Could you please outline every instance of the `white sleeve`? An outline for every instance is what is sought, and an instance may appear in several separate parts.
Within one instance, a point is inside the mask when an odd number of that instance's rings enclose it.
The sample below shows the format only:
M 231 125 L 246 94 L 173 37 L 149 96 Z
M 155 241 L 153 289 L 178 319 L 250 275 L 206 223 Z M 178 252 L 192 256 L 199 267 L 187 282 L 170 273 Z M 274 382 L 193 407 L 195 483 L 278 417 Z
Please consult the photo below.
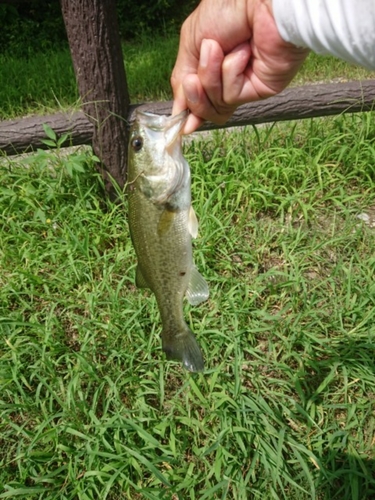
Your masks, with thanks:
M 375 0 L 273 0 L 273 11 L 277 27 L 282 38 L 286 41 L 300 47 L 306 47 L 320 54 L 330 54 L 352 63 L 359 64 L 370 69 L 375 69 Z

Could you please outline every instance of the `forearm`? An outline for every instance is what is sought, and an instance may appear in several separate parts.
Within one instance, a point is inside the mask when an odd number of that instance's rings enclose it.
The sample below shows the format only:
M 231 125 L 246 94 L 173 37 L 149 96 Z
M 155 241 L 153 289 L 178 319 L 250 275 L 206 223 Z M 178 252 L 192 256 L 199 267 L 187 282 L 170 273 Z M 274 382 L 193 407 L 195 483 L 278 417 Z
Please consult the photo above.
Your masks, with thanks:
M 273 12 L 280 35 L 286 41 L 300 47 L 305 47 L 321 54 L 330 54 L 350 62 L 359 64 L 370 69 L 375 69 L 375 0 L 273 0 Z

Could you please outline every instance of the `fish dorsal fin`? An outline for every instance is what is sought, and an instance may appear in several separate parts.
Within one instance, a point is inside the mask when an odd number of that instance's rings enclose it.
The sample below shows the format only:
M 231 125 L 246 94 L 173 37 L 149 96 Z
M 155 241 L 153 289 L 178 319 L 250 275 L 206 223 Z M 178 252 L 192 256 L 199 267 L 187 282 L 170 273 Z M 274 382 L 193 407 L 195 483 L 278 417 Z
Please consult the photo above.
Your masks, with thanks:
M 160 218 L 158 223 L 157 230 L 159 236 L 162 236 L 167 233 L 171 226 L 175 216 L 175 212 L 167 209 L 166 207 L 161 214 Z
M 201 275 L 194 265 L 192 268 L 190 279 L 186 293 L 186 297 L 191 305 L 197 305 L 204 301 L 208 299 L 209 295 L 209 291 L 207 282 L 205 280 Z
M 194 210 L 192 206 L 190 206 L 188 220 L 188 230 L 190 234 L 195 239 L 198 235 L 198 220 Z
M 137 288 L 149 288 L 149 285 L 148 285 L 146 280 L 143 275 L 139 265 L 138 263 L 136 270 L 136 280 L 135 278 Z

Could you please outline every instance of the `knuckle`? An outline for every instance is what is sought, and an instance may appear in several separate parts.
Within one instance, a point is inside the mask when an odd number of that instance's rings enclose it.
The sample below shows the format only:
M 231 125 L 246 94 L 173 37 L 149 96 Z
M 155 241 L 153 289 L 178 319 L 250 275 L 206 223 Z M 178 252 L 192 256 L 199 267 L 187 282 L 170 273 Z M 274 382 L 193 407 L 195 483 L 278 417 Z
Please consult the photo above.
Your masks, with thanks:
M 226 96 L 225 99 L 225 107 L 227 108 L 231 108 L 235 106 L 238 102 L 238 100 L 237 96 Z
M 234 102 L 232 105 L 231 103 L 222 101 L 223 102 L 215 106 L 215 108 L 218 114 L 224 116 L 230 116 L 235 110 L 237 106 L 234 105 Z
M 177 84 L 177 78 L 175 74 L 174 75 L 174 71 L 171 75 L 170 79 L 170 83 L 173 89 L 174 89 Z

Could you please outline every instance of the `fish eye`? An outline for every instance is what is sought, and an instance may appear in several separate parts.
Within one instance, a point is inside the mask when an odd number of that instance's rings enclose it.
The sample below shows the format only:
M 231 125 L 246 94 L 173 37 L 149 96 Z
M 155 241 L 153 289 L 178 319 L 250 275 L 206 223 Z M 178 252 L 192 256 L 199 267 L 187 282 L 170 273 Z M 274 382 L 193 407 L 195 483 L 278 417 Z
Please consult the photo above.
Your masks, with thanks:
M 139 136 L 132 139 L 131 144 L 132 147 L 135 152 L 139 152 L 142 149 L 143 145 L 143 141 L 142 137 Z

